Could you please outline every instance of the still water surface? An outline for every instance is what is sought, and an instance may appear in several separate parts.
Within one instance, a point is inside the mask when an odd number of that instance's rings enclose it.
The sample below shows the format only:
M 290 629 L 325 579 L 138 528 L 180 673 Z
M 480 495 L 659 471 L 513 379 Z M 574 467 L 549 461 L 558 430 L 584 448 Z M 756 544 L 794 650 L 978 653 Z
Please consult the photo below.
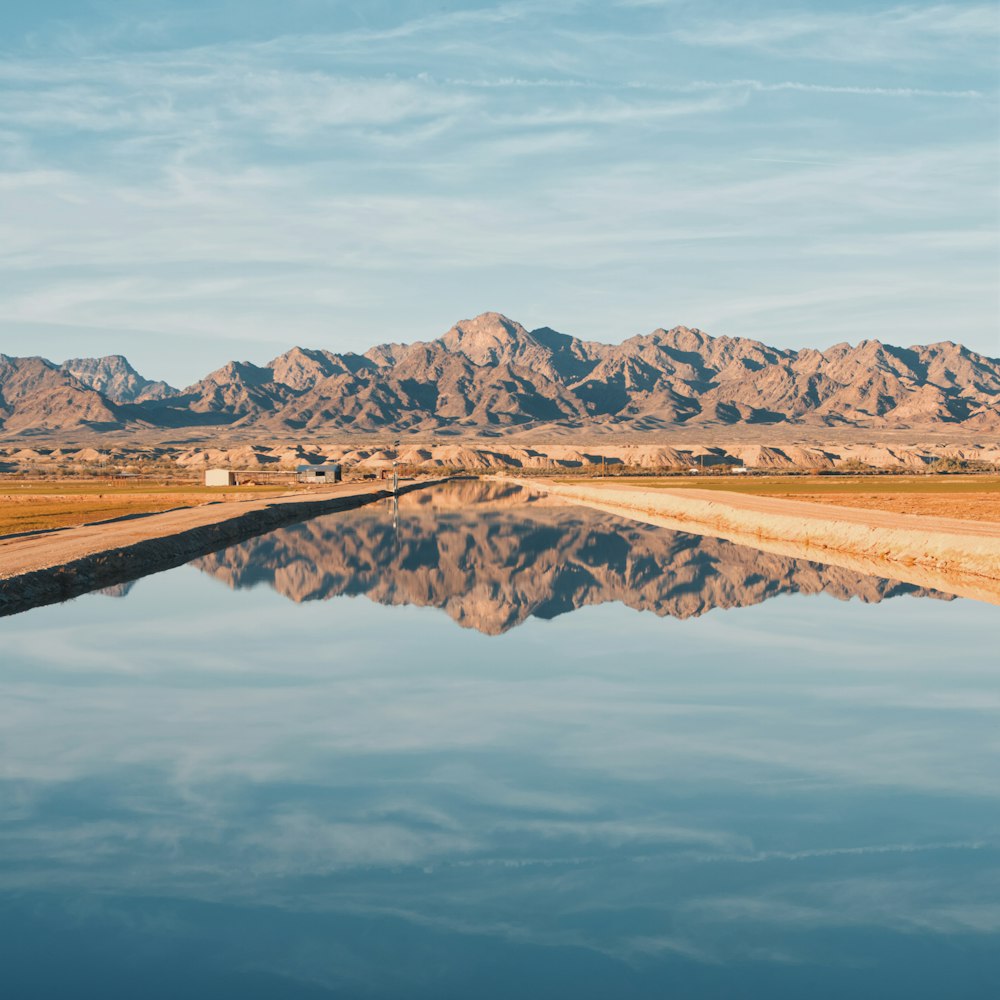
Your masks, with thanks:
M 487 488 L 440 489 L 286 528 L 130 586 L 0 621 L 0 954 L 5 997 L 137 997 L 991 997 L 1000 976 L 1000 609 L 892 583 Z

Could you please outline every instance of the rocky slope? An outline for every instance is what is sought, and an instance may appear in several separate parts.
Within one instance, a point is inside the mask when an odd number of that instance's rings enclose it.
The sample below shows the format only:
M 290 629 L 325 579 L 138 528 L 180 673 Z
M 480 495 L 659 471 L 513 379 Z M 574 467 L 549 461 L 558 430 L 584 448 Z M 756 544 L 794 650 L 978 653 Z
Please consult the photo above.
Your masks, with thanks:
M 44 431 L 56 431 L 82 427 L 98 430 L 121 429 L 127 420 L 118 407 L 104 395 L 50 362 L 38 357 L 13 358 L 0 354 L 0 429 L 9 434 L 27 434 Z
M 979 355 L 950 341 L 904 349 L 869 340 L 853 347 L 844 343 L 823 351 L 778 349 L 744 338 L 714 337 L 686 327 L 655 331 L 614 345 L 579 340 L 546 327 L 531 331 L 498 313 L 488 313 L 457 324 L 437 340 L 409 344 L 385 343 L 361 355 L 295 348 L 263 366 L 234 361 L 176 394 L 167 385 L 142 379 L 123 358 L 78 359 L 63 366 L 68 378 L 101 394 L 106 406 L 130 405 L 117 418 L 143 426 L 219 426 L 304 435 L 342 431 L 508 432 L 529 429 L 591 430 L 639 433 L 681 427 L 710 428 L 744 425 L 882 429 L 947 427 L 975 432 L 1000 430 L 1000 360 Z M 47 401 L 44 395 L 4 402 L 2 431 L 32 428 L 36 414 L 62 409 L 64 421 L 102 423 L 83 411 L 70 413 L 72 400 Z M 0 391 L 7 399 L 6 377 L 0 369 Z
M 179 394 L 177 390 L 162 381 L 151 381 L 140 375 L 123 355 L 110 355 L 105 357 L 71 359 L 58 366 L 79 382 L 103 394 L 110 402 L 121 404 L 127 404 L 167 398 Z
M 720 540 L 667 531 L 586 509 L 530 498 L 510 487 L 469 484 L 463 492 L 452 486 L 442 494 L 413 494 L 400 500 L 396 527 L 388 511 L 369 508 L 315 519 L 267 534 L 197 560 L 194 565 L 234 588 L 267 584 L 293 601 L 320 600 L 342 595 L 364 595 L 380 604 L 440 607 L 460 625 L 498 635 L 532 618 L 547 619 L 586 606 L 613 601 L 663 616 L 687 618 L 718 608 L 746 607 L 785 593 L 820 593 L 875 602 L 901 594 L 940 597 L 939 593 L 811 562 L 764 553 Z

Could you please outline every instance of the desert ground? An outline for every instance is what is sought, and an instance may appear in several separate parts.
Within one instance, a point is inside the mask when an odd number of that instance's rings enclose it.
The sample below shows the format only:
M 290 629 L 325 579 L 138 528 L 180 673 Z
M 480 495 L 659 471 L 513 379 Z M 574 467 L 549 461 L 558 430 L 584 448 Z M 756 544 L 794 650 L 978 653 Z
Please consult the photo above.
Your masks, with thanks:
M 629 486 L 645 489 L 694 489 L 793 499 L 839 507 L 987 522 L 1000 522 L 1000 475 L 854 475 L 850 476 L 766 475 L 743 478 L 732 475 L 696 475 L 659 476 L 559 477 L 556 481 L 607 489 Z M 7 476 L 0 480 L 0 536 L 94 523 L 135 515 L 255 499 L 266 500 L 308 488 L 290 482 L 229 487 L 205 487 L 193 482 L 179 482 L 165 479 L 136 482 L 128 480 L 90 479 L 78 476 L 26 479 Z
M 0 482 L 0 536 L 79 525 L 136 515 L 252 498 L 263 499 L 287 493 L 295 486 L 208 487 L 164 481 L 138 484 L 83 479 L 29 480 L 9 479 Z

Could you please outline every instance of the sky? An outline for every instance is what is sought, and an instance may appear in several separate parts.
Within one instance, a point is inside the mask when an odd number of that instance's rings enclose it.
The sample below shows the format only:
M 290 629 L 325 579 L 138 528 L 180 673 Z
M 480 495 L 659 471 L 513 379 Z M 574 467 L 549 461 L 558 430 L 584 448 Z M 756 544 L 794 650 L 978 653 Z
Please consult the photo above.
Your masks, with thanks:
M 875 338 L 901 345 L 952 340 L 1000 357 L 1000 7 L 992 3 L 895 4 L 750 0 L 535 0 L 428 2 L 413 0 L 36 0 L 0 9 L 0 353 L 64 358 L 124 352 L 145 375 L 185 385 L 232 358 L 262 363 L 294 345 L 361 351 L 376 343 L 434 338 L 462 319 L 493 309 L 521 322 L 608 342 L 680 324 L 786 347 L 820 347 Z

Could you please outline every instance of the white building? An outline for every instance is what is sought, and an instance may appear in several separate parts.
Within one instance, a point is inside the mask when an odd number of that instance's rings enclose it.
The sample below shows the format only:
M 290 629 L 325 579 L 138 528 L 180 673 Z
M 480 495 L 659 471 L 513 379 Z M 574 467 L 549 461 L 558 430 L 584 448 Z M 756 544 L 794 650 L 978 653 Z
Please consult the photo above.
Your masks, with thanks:
M 233 486 L 237 485 L 237 475 L 235 471 L 224 469 L 208 469 L 205 473 L 205 486 Z

